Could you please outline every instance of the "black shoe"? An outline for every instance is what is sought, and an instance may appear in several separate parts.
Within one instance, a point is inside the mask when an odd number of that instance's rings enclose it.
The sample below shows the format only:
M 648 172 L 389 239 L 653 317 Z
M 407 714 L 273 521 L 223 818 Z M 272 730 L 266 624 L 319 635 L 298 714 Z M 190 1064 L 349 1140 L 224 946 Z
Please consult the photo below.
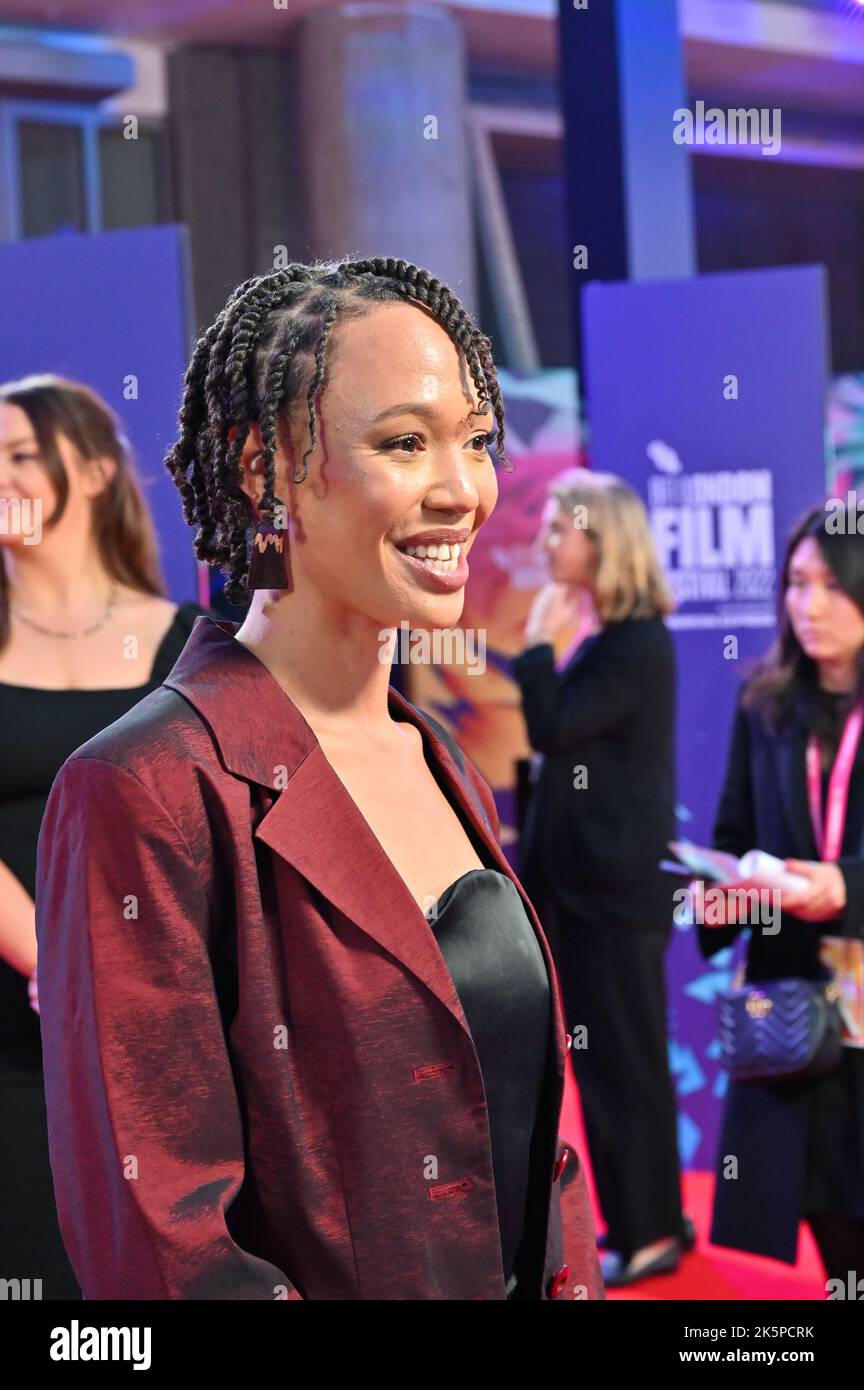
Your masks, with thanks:
M 636 1271 L 631 1273 L 629 1264 L 625 1264 L 623 1258 L 618 1252 L 607 1250 L 601 1258 L 601 1272 L 606 1288 L 626 1287 L 658 1275 L 672 1273 L 679 1268 L 682 1252 L 681 1242 L 677 1243 Z
M 683 1218 L 681 1244 L 684 1252 L 690 1252 L 696 1247 L 697 1233 L 695 1225 L 691 1218 L 685 1214 Z M 596 1243 L 597 1249 L 604 1250 L 608 1248 L 608 1234 L 597 1237 Z
M 683 1217 L 681 1242 L 684 1253 L 692 1251 L 695 1247 L 697 1239 L 697 1233 L 695 1224 L 691 1218 L 685 1214 Z

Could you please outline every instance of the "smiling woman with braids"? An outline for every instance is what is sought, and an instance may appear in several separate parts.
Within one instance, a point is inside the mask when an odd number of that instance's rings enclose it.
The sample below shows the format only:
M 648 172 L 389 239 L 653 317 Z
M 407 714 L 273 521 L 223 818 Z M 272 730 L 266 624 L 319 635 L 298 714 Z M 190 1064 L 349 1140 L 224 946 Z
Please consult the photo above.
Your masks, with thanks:
M 242 626 L 202 616 L 163 687 L 66 761 L 51 794 L 40 846 L 37 922 L 50 1141 L 63 1237 L 86 1298 L 537 1300 L 603 1297 L 584 1176 L 576 1155 L 557 1139 L 567 1043 L 555 970 L 538 919 L 498 845 L 496 805 L 486 784 L 444 727 L 389 687 L 389 637 L 402 621 L 427 631 L 459 622 L 472 542 L 498 499 L 494 450 L 505 467 L 503 410 L 489 343 L 445 284 L 402 260 L 292 265 L 242 284 L 196 346 L 187 374 L 178 439 L 167 459 L 201 558 L 223 569 L 229 600 L 252 600 Z

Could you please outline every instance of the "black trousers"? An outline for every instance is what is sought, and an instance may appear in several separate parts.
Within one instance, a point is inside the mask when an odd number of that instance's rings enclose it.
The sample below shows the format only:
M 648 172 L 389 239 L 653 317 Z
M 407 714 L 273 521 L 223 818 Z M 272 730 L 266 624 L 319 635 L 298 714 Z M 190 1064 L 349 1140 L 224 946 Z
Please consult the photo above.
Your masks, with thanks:
M 597 1191 L 608 1232 L 607 1245 L 629 1259 L 635 1251 L 660 1239 L 682 1236 L 682 1219 L 676 1097 L 668 1062 L 664 958 L 672 927 L 638 929 L 572 917 L 547 898 L 538 910 L 558 968 L 568 1032 L 582 1027 L 585 1035 L 577 1035 L 571 1054 L 580 1092 L 587 1140 Z

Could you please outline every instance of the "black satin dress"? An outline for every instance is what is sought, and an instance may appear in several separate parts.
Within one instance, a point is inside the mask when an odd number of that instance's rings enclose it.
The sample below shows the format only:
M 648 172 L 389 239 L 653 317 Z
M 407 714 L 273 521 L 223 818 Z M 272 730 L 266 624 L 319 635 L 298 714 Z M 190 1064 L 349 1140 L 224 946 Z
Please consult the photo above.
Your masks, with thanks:
M 514 1267 L 525 1224 L 531 1142 L 536 1122 L 546 1058 L 551 1018 L 551 995 L 545 960 L 520 895 L 508 875 L 492 869 L 469 870 L 446 889 L 426 915 L 452 977 L 474 1042 L 483 1079 L 489 1119 L 492 1161 L 507 1295 L 512 1298 L 516 1282 Z

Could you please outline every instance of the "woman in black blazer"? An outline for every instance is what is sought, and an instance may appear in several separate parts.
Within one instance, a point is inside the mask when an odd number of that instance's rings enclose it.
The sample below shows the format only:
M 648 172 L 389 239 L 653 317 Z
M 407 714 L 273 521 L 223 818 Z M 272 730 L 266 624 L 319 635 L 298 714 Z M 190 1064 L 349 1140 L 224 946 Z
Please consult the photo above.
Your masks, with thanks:
M 593 1168 L 607 1229 L 603 1276 L 610 1287 L 677 1268 L 686 1232 L 682 1221 L 675 1093 L 668 1068 L 664 955 L 671 934 L 673 901 L 671 883 L 658 867 L 675 827 L 674 713 L 676 680 L 673 644 L 663 619 L 674 603 L 659 566 L 644 508 L 636 494 L 618 478 L 577 468 L 554 482 L 542 533 L 553 582 L 538 593 L 526 626 L 526 649 L 514 661 L 531 746 L 543 756 L 526 817 L 520 868 L 557 956 Z M 588 596 L 598 628 L 556 667 L 552 640 Z
M 751 982 L 786 977 L 825 978 L 818 942 L 823 935 L 847 939 L 842 951 L 861 957 L 864 925 L 864 739 L 860 740 L 851 765 L 845 818 L 837 816 L 836 862 L 824 862 L 812 822 L 811 797 L 822 797 L 815 816 L 824 815 L 827 788 L 847 716 L 864 693 L 864 538 L 855 531 L 856 515 L 827 503 L 804 518 L 789 542 L 782 575 L 780 632 L 773 650 L 742 689 L 735 717 L 727 774 L 714 829 L 715 847 L 740 855 L 755 847 L 786 860 L 789 868 L 811 880 L 806 893 L 782 896 L 780 922 L 751 924 L 746 954 L 746 979 Z M 799 1220 L 807 1219 L 819 1246 L 828 1277 L 846 1281 L 849 1270 L 864 1274 L 864 1048 L 844 1045 L 840 1067 L 821 1077 L 797 1083 L 729 1082 L 718 1152 L 712 1242 L 795 1263 Z M 699 925 L 699 944 L 706 958 L 732 943 L 747 924 L 734 922 L 729 926 Z M 817 740 L 820 769 L 808 793 L 807 752 L 811 735 Z M 723 903 L 722 921 L 736 916 L 728 897 L 707 899 Z M 705 916 L 703 891 L 696 893 L 697 921 Z

